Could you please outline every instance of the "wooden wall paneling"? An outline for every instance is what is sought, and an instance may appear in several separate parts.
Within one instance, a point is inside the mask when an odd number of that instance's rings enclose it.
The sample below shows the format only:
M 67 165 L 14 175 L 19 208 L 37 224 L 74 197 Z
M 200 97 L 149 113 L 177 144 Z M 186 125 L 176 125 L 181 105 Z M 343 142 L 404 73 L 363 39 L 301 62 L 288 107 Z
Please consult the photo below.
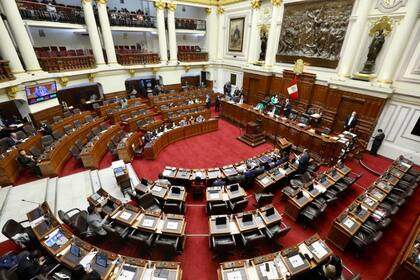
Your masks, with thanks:
M 275 75 L 272 79 L 270 90 L 271 94 L 273 94 L 277 95 L 280 99 L 288 98 L 288 96 L 287 92 L 284 92 L 283 89 L 283 85 L 284 81 L 282 77 L 275 77 Z
M 303 73 L 297 76 L 298 82 L 299 99 L 292 101 L 292 105 L 305 112 L 308 107 L 310 103 L 312 98 L 313 90 L 316 78 L 316 74 L 307 73 Z M 288 88 L 291 82 L 295 77 L 295 72 L 288 70 L 283 70 L 283 90 L 285 95 L 288 96 L 287 88 Z
M 265 76 L 246 72 L 244 73 L 243 84 L 244 98 L 246 103 L 254 105 L 261 101 L 267 96 L 269 96 L 270 86 L 271 88 L 271 82 L 272 76 Z
M 51 107 L 41 111 L 35 113 L 31 113 L 30 115 L 32 119 L 32 120 L 36 127 L 39 127 L 41 121 L 46 120 L 51 124 L 53 123 L 53 117 L 56 116 L 62 116 L 63 114 L 62 106 L 61 105 L 58 105 Z
M 193 76 L 181 77 L 181 85 L 185 86 L 186 84 L 187 82 L 189 86 L 193 86 L 198 87 L 200 84 L 200 77 L 199 75 L 197 76 Z
M 125 98 L 123 97 L 127 98 L 128 96 L 128 94 L 126 90 L 123 91 L 113 92 L 112 93 L 104 94 L 106 100 L 107 100 L 115 98 Z
M 313 90 L 311 102 L 311 106 L 323 108 L 329 93 L 329 88 L 330 87 L 326 86 L 315 84 Z
M 163 91 L 164 90 L 168 90 L 169 91 L 173 90 L 177 92 L 181 91 L 182 88 L 180 83 L 178 84 L 170 84 L 162 86 Z

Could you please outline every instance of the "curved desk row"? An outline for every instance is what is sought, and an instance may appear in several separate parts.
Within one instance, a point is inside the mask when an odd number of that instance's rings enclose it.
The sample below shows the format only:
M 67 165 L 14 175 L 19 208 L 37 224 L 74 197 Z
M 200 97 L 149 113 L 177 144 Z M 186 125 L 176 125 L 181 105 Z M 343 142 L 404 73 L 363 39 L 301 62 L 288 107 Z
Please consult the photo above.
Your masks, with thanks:
M 213 93 L 213 90 L 209 89 L 194 89 L 196 90 L 183 91 L 172 93 L 166 94 L 162 94 L 157 96 L 153 96 L 149 97 L 149 99 L 152 105 L 155 105 L 157 103 L 164 101 L 175 100 L 179 98 L 183 98 L 186 97 L 190 98 L 191 97 Z
M 101 132 L 101 134 L 93 139 L 92 141 L 87 143 L 83 149 L 80 154 L 81 159 L 85 168 L 97 168 L 100 161 L 108 150 L 108 144 L 112 137 L 120 131 L 120 124 L 110 126 L 107 130 Z
M 88 197 L 89 204 L 96 207 L 101 206 L 103 216 L 108 215 L 110 220 L 112 221 L 111 224 L 115 223 L 124 228 L 122 231 L 127 231 L 131 232 L 136 230 L 141 232 L 152 233 L 156 235 L 165 235 L 180 238 L 178 251 L 184 249 L 186 223 L 184 215 L 163 213 L 158 211 L 148 211 L 130 204 L 124 204 L 119 200 L 113 197 L 103 189 L 99 189 L 96 193 Z
M 20 166 L 16 159 L 18 155 L 18 150 L 21 149 L 28 151 L 30 147 L 35 146 L 39 146 L 41 141 L 42 135 L 41 133 L 38 133 L 28 138 L 25 142 L 18 144 L 16 149 L 12 149 L 7 152 L 2 154 L 0 158 L 0 185 L 4 186 L 14 184 L 17 180 L 21 170 Z
M 121 105 L 117 102 L 110 102 L 110 103 L 103 105 L 96 109 L 100 116 L 105 116 L 107 115 L 107 111 L 108 109 L 112 109 L 120 106 Z M 128 104 L 130 105 L 136 102 L 140 102 L 143 100 L 140 98 L 136 98 L 132 99 L 128 99 Z
M 143 104 L 138 105 L 130 106 L 128 108 L 116 110 L 117 111 L 113 111 L 112 115 L 110 117 L 114 124 L 116 124 L 120 122 L 121 120 L 121 116 L 122 114 L 126 114 L 130 115 L 131 112 L 134 111 L 145 109 L 149 108 L 148 107 L 148 105 L 143 103 Z
M 79 114 L 74 114 L 68 117 L 66 117 L 59 121 L 52 124 L 51 127 L 53 131 L 58 129 L 59 130 L 63 130 L 65 125 L 70 125 L 74 126 L 74 121 L 78 120 L 79 121 L 82 123 L 85 122 L 85 117 L 92 114 L 90 112 L 84 111 L 86 112 L 82 112 Z
M 211 111 L 204 107 L 202 108 L 197 108 L 198 111 L 193 112 L 186 114 L 180 114 L 175 116 L 169 117 L 168 121 L 173 122 L 178 122 L 184 118 L 186 118 L 188 121 L 191 116 L 195 119 L 200 115 L 201 115 L 206 119 L 210 119 L 211 117 Z
M 257 120 L 261 120 L 263 133 L 268 137 L 274 138 L 279 137 L 283 137 L 292 142 L 294 145 L 309 149 L 313 153 L 318 155 L 323 161 L 327 163 L 336 161 L 340 153 L 342 146 L 340 142 L 329 137 L 316 134 L 314 130 L 299 127 L 298 125 L 288 120 L 277 119 L 253 110 L 251 105 L 245 104 L 240 105 L 222 100 L 221 103 L 221 116 L 232 122 L 242 126 L 246 126 L 248 122 L 254 122 Z
M 153 106 L 160 108 L 161 106 L 170 104 L 170 103 L 187 101 L 193 99 L 193 98 L 195 99 L 196 98 L 202 101 L 205 101 L 205 95 L 204 93 L 201 93 L 192 95 L 189 96 L 185 96 L 181 95 L 176 97 L 176 98 L 164 100 L 156 102 L 153 103 Z
M 75 130 L 71 133 L 62 137 L 61 139 L 56 141 L 50 148 L 47 153 L 40 157 L 41 162 L 38 164 L 44 176 L 57 176 L 61 170 L 63 166 L 71 156 L 70 152 L 70 148 L 74 145 L 75 141 L 79 139 L 84 139 L 91 130 L 96 126 L 105 121 L 105 117 L 95 119 L 93 122 L 83 124 L 79 129 Z
M 170 114 L 175 114 L 178 112 L 185 110 L 189 110 L 197 108 L 205 108 L 205 103 L 201 102 L 200 103 L 188 104 L 187 105 L 175 106 L 167 109 L 161 110 L 162 117 L 165 121 L 166 120 L 172 115 Z
M 127 275 L 132 275 L 132 279 L 146 280 L 147 279 L 158 279 L 159 275 L 167 275 L 167 279 L 171 279 L 175 280 L 182 279 L 182 271 L 179 263 L 175 262 L 164 262 L 135 258 L 124 256 L 108 251 L 101 249 L 82 240 L 73 235 L 66 227 L 60 224 L 53 214 L 46 202 L 27 214 L 28 219 L 39 242 L 44 249 L 59 262 L 69 269 L 73 269 L 78 265 L 89 266 L 100 274 L 102 280 L 121 279 L 126 279 Z
M 202 123 L 198 123 L 182 127 L 178 127 L 164 133 L 155 140 L 146 144 L 144 148 L 144 159 L 155 159 L 160 152 L 163 149 L 170 144 L 183 139 L 197 135 L 215 131 L 218 129 L 218 120 L 211 119 Z
M 140 139 L 140 134 L 137 132 L 129 132 L 131 133 L 127 133 L 125 137 L 118 143 L 117 150 L 119 159 L 125 161 L 123 162 L 127 163 L 131 162 L 134 156 L 134 151 L 140 146 L 142 142 Z
M 141 114 L 134 117 L 130 117 L 127 121 L 127 125 L 130 131 L 135 131 L 138 129 L 137 126 L 137 122 L 143 120 L 147 118 L 152 118 L 154 113 L 151 111 L 146 111 L 146 113 L 145 114 Z
M 329 257 L 333 255 L 332 251 L 322 239 L 316 234 L 293 247 L 284 249 L 280 251 L 262 256 L 244 260 L 232 261 L 221 263 L 218 272 L 218 280 L 239 279 L 243 280 L 262 279 L 301 279 L 305 274 L 307 278 L 311 273 L 315 273 L 316 269 L 320 268 L 322 264 L 326 262 Z M 313 277 L 304 279 L 317 279 Z

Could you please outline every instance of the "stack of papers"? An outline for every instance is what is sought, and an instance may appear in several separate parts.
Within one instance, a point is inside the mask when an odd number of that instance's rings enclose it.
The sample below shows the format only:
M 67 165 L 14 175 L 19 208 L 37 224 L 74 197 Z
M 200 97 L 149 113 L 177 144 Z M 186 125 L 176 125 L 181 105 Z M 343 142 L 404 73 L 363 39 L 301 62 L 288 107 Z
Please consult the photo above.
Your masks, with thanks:
M 294 256 L 289 258 L 289 260 L 293 268 L 296 268 L 303 265 L 304 263 L 304 262 L 300 255 L 296 255 Z
M 128 212 L 123 212 L 120 216 L 121 219 L 128 221 L 132 216 L 132 214 Z
M 168 229 L 174 230 L 178 228 L 178 222 L 170 221 L 168 221 L 166 227 Z
M 312 251 L 315 256 L 319 259 L 322 259 L 326 254 L 327 256 L 328 252 L 320 241 L 316 241 L 311 245 L 313 249 Z
M 230 280 L 240 280 L 242 279 L 241 272 L 239 271 L 230 271 L 232 272 L 228 272 L 227 275 L 227 279 Z

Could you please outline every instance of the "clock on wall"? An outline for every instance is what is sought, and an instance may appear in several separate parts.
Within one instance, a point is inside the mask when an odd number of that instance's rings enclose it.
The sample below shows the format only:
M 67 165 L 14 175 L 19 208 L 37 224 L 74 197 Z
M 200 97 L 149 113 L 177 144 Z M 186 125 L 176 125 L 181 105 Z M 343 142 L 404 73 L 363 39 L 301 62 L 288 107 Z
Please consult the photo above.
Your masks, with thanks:
M 377 3 L 376 8 L 380 11 L 384 13 L 387 13 L 395 11 L 401 7 L 405 6 L 407 0 L 378 0 Z

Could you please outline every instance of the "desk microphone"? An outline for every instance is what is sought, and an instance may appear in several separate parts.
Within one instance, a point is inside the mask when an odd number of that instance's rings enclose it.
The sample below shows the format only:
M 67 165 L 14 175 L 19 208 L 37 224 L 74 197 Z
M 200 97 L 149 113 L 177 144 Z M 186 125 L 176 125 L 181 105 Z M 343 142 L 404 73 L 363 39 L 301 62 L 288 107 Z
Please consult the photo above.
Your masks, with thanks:
M 29 203 L 36 204 L 37 206 L 41 206 L 41 203 L 40 203 L 33 201 L 22 199 L 21 200 L 21 201 Z

